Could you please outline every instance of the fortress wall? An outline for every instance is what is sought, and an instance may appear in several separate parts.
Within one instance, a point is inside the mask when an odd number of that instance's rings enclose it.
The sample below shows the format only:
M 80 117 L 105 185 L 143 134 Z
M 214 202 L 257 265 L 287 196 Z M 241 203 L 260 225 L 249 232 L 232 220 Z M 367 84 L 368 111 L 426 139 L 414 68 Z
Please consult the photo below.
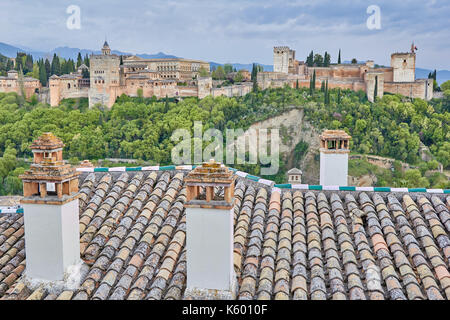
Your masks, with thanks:
M 416 98 L 420 98 L 426 100 L 432 99 L 432 92 L 430 98 L 430 91 L 427 92 L 427 80 L 418 80 L 420 81 L 400 83 L 396 82 L 384 82 L 384 91 L 389 92 L 395 94 L 400 94 L 409 97 Z
M 199 93 L 199 88 L 196 86 L 177 86 L 176 89 L 175 94 L 178 96 L 182 97 L 197 96 Z

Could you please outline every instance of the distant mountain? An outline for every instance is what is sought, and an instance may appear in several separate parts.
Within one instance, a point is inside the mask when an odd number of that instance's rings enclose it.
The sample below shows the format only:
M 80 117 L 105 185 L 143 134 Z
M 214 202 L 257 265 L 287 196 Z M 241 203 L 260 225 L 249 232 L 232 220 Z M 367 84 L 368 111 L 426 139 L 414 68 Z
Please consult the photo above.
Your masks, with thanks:
M 51 59 L 55 53 L 59 56 L 66 59 L 70 58 L 76 60 L 79 51 L 83 57 L 87 54 L 89 55 L 93 53 L 98 54 L 102 52 L 99 50 L 94 50 L 65 47 L 58 47 L 48 52 L 38 51 L 25 47 L 19 47 L 0 42 L 0 54 L 10 58 L 15 58 L 18 52 L 26 52 L 24 53 L 32 54 L 34 59 L 47 58 Z M 159 52 L 155 54 L 148 54 L 144 53 L 140 54 L 134 54 L 140 57 L 146 59 L 177 58 L 177 56 L 166 54 L 162 52 Z M 446 81 L 450 80 L 450 70 L 437 70 L 437 81 L 439 85 Z M 429 73 L 433 71 L 428 69 L 416 68 L 416 78 L 427 78 Z M 247 64 L 235 63 L 231 63 L 236 70 L 247 69 L 245 70 L 252 71 L 252 63 Z M 264 71 L 273 71 L 273 65 L 258 64 L 263 66 Z M 112 50 L 112 54 L 123 55 L 130 55 L 131 53 Z M 211 68 L 216 68 L 220 65 L 222 66 L 225 64 L 214 62 L 210 62 Z M 350 63 L 350 61 L 344 61 L 344 63 Z M 358 61 L 358 63 L 365 63 L 362 61 Z
M 437 75 L 436 80 L 438 83 L 440 85 L 445 82 L 449 80 L 450 80 L 450 71 L 446 70 L 438 70 L 436 74 Z M 416 77 L 417 79 L 424 78 L 428 78 L 429 73 L 433 72 L 434 70 L 423 69 L 421 68 L 416 68 Z
M 76 60 L 79 52 L 80 52 L 83 57 L 87 54 L 89 55 L 93 53 L 95 54 L 99 54 L 102 52 L 99 50 L 94 50 L 65 47 L 58 47 L 54 49 L 49 52 L 44 52 L 31 50 L 27 48 L 22 48 L 14 46 L 4 43 L 0 42 L 0 53 L 10 58 L 15 58 L 18 52 L 24 52 L 28 54 L 32 54 L 34 59 L 49 58 L 53 57 L 54 53 L 61 57 L 66 59 L 70 58 Z M 145 59 L 173 58 L 178 58 L 173 55 L 168 55 L 162 52 L 154 54 L 147 54 L 145 53 L 136 55 Z M 115 50 L 111 50 L 113 54 L 122 55 L 131 55 L 132 53 L 123 52 Z
M 247 70 L 251 72 L 253 63 L 248 64 L 232 63 L 227 63 L 230 64 L 235 68 L 239 71 L 239 70 L 243 69 Z M 273 66 L 271 65 L 266 65 L 258 63 L 256 64 L 263 66 L 265 72 L 266 71 L 273 71 Z M 221 64 L 216 62 L 210 62 L 210 66 L 212 70 L 212 68 L 217 68 L 218 66 L 222 66 L 225 64 Z
M 17 52 L 27 52 L 25 53 L 31 54 L 38 59 L 46 56 L 46 53 L 44 52 L 29 50 L 25 50 L 21 48 L 17 47 L 4 43 L 0 42 L 0 52 L 1 54 L 10 58 L 15 58 L 17 54 Z
M 150 59 L 173 58 L 178 58 L 177 56 L 171 55 L 166 54 L 162 52 L 160 52 L 156 54 L 137 54 L 137 56 L 138 56 L 145 59 Z
M 68 58 L 75 59 L 77 58 L 79 51 L 83 57 L 87 54 L 89 55 L 93 53 L 95 54 L 99 54 L 102 52 L 99 50 L 92 50 L 75 48 L 63 47 L 57 47 L 51 51 L 52 57 L 54 53 L 63 58 L 68 59 Z M 149 59 L 172 58 L 178 58 L 173 55 L 168 55 L 162 52 L 154 54 L 145 54 L 147 53 L 139 54 L 135 54 L 135 55 L 145 59 Z M 119 51 L 117 50 L 111 50 L 112 54 L 123 55 L 132 55 L 133 53 Z

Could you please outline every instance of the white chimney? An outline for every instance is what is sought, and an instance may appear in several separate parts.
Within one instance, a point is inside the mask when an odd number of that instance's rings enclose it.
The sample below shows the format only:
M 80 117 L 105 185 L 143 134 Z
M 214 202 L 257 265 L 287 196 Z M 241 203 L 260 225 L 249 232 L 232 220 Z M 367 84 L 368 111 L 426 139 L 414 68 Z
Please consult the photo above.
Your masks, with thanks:
M 320 185 L 325 186 L 347 186 L 348 172 L 348 156 L 350 152 L 349 145 L 349 141 L 352 137 L 342 130 L 325 130 L 320 137 Z
M 67 279 L 69 270 L 73 270 L 75 266 L 80 264 L 79 222 L 78 187 L 78 172 L 62 160 L 62 149 L 64 145 L 61 140 L 50 133 L 45 133 L 30 145 L 34 155 L 34 160 L 29 170 L 19 177 L 23 180 L 24 197 L 22 201 L 24 212 L 26 263 L 25 275 L 27 279 L 33 281 L 59 281 Z
M 233 265 L 233 247 L 234 233 L 233 229 L 234 201 L 234 182 L 235 178 L 230 170 L 219 163 L 210 161 L 190 172 L 185 179 L 187 190 L 187 200 L 185 205 L 186 215 L 187 288 L 184 296 L 195 299 L 236 299 L 236 278 Z M 215 189 L 223 188 L 223 195 L 215 195 Z M 201 192 L 203 187 L 204 193 Z

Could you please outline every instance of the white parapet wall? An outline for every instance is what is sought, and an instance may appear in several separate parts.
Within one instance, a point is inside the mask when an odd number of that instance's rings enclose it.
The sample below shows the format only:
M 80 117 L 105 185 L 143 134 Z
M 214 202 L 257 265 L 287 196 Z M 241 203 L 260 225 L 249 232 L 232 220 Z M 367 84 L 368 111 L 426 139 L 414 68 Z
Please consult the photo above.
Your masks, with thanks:
M 24 213 L 26 252 L 26 277 L 34 279 L 39 279 L 53 281 L 63 280 L 69 268 L 80 263 L 79 218 L 79 203 L 77 198 L 71 201 L 61 205 L 37 204 L 23 203 Z
M 232 291 L 235 280 L 235 275 L 233 267 L 233 209 L 226 210 L 222 209 L 190 208 L 186 208 L 186 220 L 187 280 L 187 288 L 192 289 L 199 288 L 204 289 L 226 291 Z
M 320 185 L 325 186 L 347 186 L 348 166 L 348 153 L 334 153 L 320 152 Z

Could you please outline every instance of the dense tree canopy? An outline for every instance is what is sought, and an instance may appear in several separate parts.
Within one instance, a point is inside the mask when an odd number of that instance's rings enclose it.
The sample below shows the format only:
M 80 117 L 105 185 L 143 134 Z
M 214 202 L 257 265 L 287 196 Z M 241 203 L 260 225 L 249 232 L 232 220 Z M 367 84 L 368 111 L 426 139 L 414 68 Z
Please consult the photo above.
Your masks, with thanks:
M 398 95 L 387 95 L 373 103 L 369 103 L 364 93 L 347 90 L 327 89 L 327 99 L 324 92 L 316 90 L 311 95 L 308 88 L 284 88 L 257 90 L 243 97 L 187 98 L 179 102 L 169 98 L 163 99 L 120 96 L 110 110 L 98 106 L 87 108 L 87 99 L 75 100 L 64 100 L 59 107 L 53 107 L 34 101 L 20 105 L 19 96 L 14 93 L 0 93 L 0 157 L 10 159 L 14 149 L 17 157 L 31 158 L 29 144 L 43 132 L 51 131 L 62 139 L 66 145 L 64 152 L 66 159 L 135 158 L 162 165 L 171 163 L 171 150 L 175 143 L 170 139 L 174 129 L 185 128 L 193 132 L 193 121 L 202 121 L 203 129 L 216 128 L 223 131 L 227 128 L 248 128 L 251 124 L 277 115 L 291 108 L 304 108 L 307 119 L 318 129 L 343 129 L 352 135 L 351 148 L 353 152 L 390 157 L 416 165 L 422 164 L 419 154 L 421 143 L 428 147 L 432 156 L 446 168 L 450 168 L 450 124 L 449 99 L 434 100 L 429 103 L 419 99 L 410 100 Z M 259 175 L 259 166 L 249 166 L 246 170 Z M 20 165 L 15 167 L 5 166 L 3 171 L 12 173 Z M 281 180 L 285 168 L 278 174 Z

